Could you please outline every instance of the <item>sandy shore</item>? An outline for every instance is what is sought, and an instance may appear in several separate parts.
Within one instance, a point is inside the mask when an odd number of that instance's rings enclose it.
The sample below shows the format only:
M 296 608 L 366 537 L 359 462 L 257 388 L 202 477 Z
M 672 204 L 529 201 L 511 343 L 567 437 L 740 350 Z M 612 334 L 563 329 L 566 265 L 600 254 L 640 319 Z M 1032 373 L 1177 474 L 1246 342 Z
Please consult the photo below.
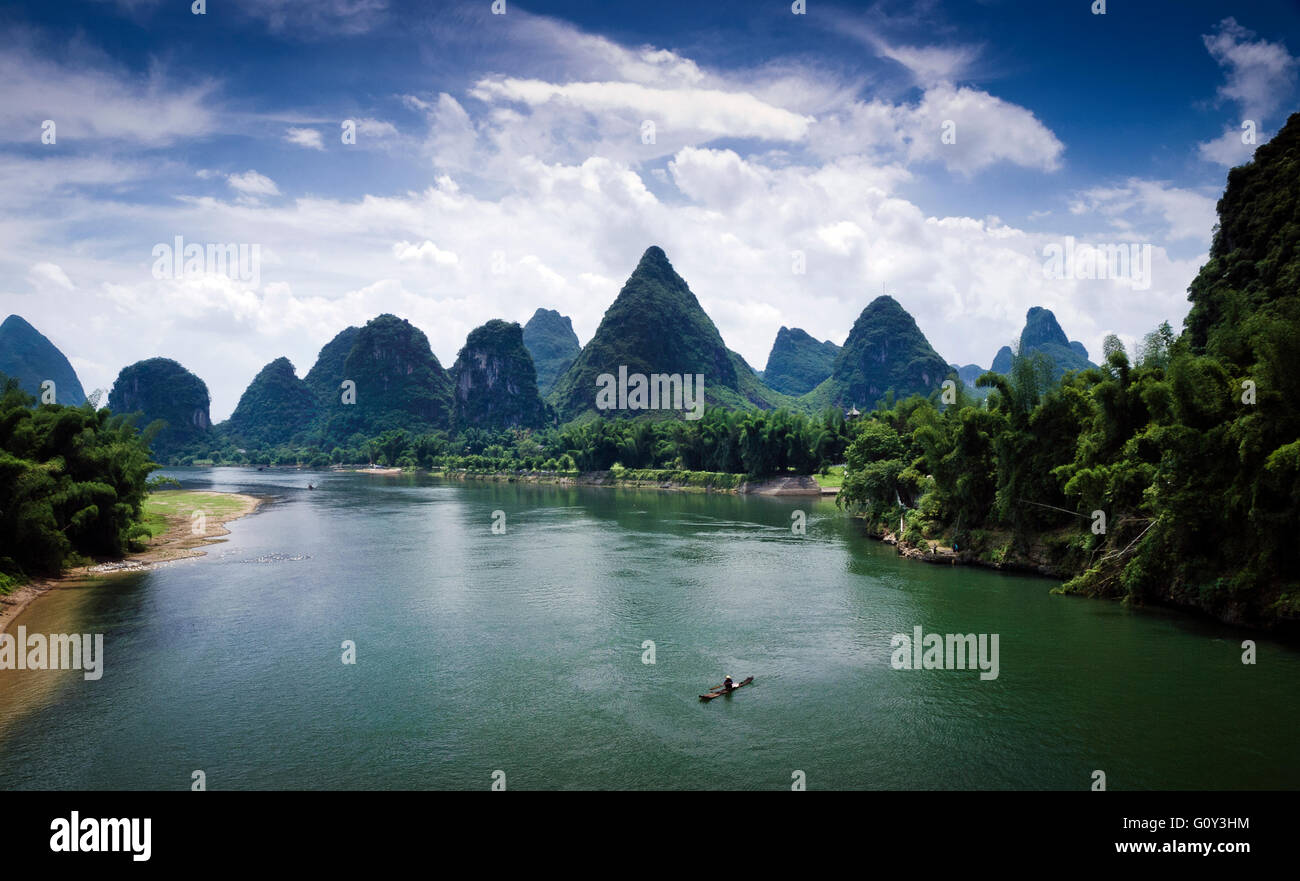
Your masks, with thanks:
M 36 580 L 0 598 L 0 632 L 4 632 L 10 623 L 39 596 L 66 583 L 87 578 L 145 571 L 153 568 L 155 564 L 205 555 L 204 547 L 230 534 L 225 524 L 254 512 L 262 504 L 262 499 L 242 494 L 190 491 L 194 496 L 218 496 L 224 499 L 239 499 L 241 508 L 228 513 L 207 515 L 205 534 L 195 535 L 192 531 L 190 518 L 185 516 L 168 516 L 166 531 L 151 540 L 144 551 L 128 555 L 120 560 L 106 560 L 68 570 L 60 577 Z

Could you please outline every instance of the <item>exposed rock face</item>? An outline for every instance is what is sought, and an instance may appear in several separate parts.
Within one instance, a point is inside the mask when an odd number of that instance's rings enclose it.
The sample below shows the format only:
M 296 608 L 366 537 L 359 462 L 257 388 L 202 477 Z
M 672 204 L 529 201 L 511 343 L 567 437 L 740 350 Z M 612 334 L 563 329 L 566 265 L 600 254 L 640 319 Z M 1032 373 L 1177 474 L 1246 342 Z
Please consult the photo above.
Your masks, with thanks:
M 539 394 L 533 359 L 524 343 L 523 332 L 518 324 L 494 319 L 471 332 L 451 371 L 454 387 L 452 423 L 457 430 L 472 427 L 492 429 L 538 427 L 544 422 L 545 408 Z
M 119 374 L 109 395 L 108 407 L 116 413 L 142 415 L 137 425 L 143 429 L 158 419 L 166 424 L 152 441 L 151 447 L 156 456 L 165 457 L 185 446 L 209 438 L 212 426 L 209 414 L 210 399 L 207 387 L 203 381 L 174 360 L 163 358 L 151 358 L 125 367 Z

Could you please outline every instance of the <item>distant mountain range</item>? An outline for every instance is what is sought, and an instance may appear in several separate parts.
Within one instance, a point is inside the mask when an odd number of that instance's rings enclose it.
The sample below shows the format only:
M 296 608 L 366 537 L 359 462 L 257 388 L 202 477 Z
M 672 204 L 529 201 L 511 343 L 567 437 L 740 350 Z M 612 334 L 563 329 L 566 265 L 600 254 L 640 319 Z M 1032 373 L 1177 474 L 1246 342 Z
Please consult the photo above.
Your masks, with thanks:
M 668 375 L 683 379 L 703 376 L 703 403 L 733 409 L 793 409 L 812 413 L 829 407 L 869 409 L 886 396 L 930 395 L 954 374 L 970 387 L 984 370 L 977 365 L 949 365 L 935 351 L 908 312 L 890 296 L 877 297 L 860 313 L 843 346 L 817 340 L 799 328 L 780 328 L 762 374 L 726 345 L 716 327 L 660 247 L 648 247 L 585 347 L 580 345 L 568 316 L 539 307 L 525 326 L 494 319 L 471 332 L 450 370 L 443 369 L 422 331 L 396 315 L 381 314 L 361 327 L 347 327 L 325 345 L 303 380 L 286 357 L 273 360 L 254 377 L 228 421 L 214 428 L 208 415 L 209 401 L 205 383 L 173 360 L 154 358 L 123 368 L 108 400 L 115 411 L 141 414 L 140 427 L 161 419 L 167 426 L 153 441 L 160 458 L 198 441 L 232 443 L 242 447 L 272 447 L 287 444 L 340 445 L 396 428 L 414 432 L 541 427 L 590 417 L 640 414 L 629 395 L 606 407 L 597 397 L 604 378 Z M 81 403 L 85 395 L 65 356 L 21 317 L 11 315 L 0 328 L 0 372 L 16 376 L 28 391 L 38 394 L 41 379 L 55 380 L 59 403 Z M 1045 353 L 1057 373 L 1092 366 L 1081 343 L 1069 341 L 1049 310 L 1030 308 L 1018 345 L 1021 353 Z M 1011 369 L 1012 348 L 1003 347 L 991 368 L 1004 373 Z M 660 409 L 683 410 L 668 400 Z

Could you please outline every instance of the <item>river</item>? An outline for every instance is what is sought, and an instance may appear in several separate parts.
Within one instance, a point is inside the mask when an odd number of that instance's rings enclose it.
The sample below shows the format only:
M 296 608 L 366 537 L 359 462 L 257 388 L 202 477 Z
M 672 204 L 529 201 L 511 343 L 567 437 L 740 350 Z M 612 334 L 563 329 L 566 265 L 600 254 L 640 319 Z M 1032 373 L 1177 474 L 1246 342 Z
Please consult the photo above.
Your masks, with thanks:
M 42 597 L 17 620 L 31 632 L 104 633 L 104 674 L 93 682 L 74 671 L 0 671 L 0 789 L 187 789 L 199 769 L 209 789 L 486 789 L 503 776 L 509 788 L 787 789 L 799 778 L 811 789 L 1088 789 L 1099 769 L 1111 790 L 1300 788 L 1295 732 L 1300 729 L 1300 652 L 1262 636 L 1173 612 L 1129 609 L 1119 603 L 1051 595 L 1051 580 L 904 561 L 825 500 L 445 481 L 430 477 L 219 469 L 169 469 L 187 488 L 248 492 L 271 499 L 203 557 Z M 891 636 L 925 632 L 998 635 L 998 678 L 970 670 L 894 670 Z M 727 673 L 754 684 L 708 704 L 697 696 Z M 1244 639 L 1257 641 L 1257 663 L 1242 664 Z M 806 535 L 790 529 L 795 510 L 806 514 Z M 355 643 L 355 664 L 343 664 L 344 641 Z

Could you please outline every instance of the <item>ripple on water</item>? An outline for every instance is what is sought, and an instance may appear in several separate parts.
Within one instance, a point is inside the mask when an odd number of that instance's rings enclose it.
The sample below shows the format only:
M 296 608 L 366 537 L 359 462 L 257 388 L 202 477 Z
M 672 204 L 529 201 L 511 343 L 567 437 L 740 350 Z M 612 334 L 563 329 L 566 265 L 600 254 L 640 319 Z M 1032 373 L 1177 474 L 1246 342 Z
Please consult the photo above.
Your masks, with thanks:
M 242 564 L 267 564 L 283 562 L 296 562 L 311 559 L 311 555 L 303 554 L 270 553 L 251 559 L 238 560 Z

